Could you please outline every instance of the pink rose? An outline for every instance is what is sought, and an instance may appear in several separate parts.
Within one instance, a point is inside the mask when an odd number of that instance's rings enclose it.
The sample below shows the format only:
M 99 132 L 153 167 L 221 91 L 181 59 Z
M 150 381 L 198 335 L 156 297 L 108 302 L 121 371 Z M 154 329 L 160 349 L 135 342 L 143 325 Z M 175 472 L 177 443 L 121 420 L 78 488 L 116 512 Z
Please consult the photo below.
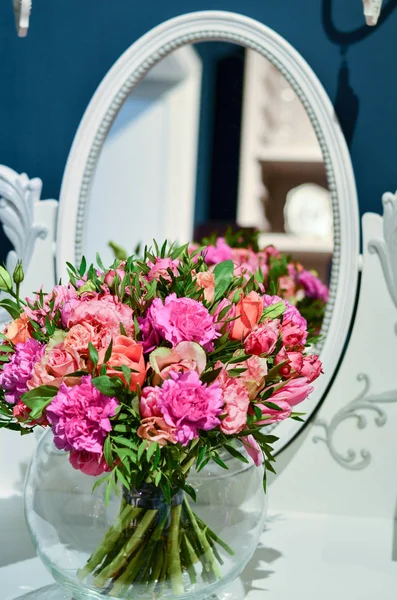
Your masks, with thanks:
M 301 371 L 301 375 L 305 377 L 309 383 L 313 382 L 314 380 L 318 378 L 323 371 L 322 368 L 322 364 L 317 355 L 308 355 L 303 358 L 303 365 Z
M 254 400 L 262 389 L 265 383 L 265 378 L 268 371 L 266 358 L 262 358 L 257 356 L 251 356 L 245 361 L 231 366 L 234 368 L 245 368 L 246 370 L 239 375 L 238 379 L 244 384 L 248 391 L 250 400 Z
M 198 287 L 204 289 L 204 297 L 207 302 L 212 302 L 214 298 L 215 292 L 215 277 L 212 272 L 206 271 L 208 272 L 199 272 L 196 276 L 196 283 Z
M 280 332 L 281 331 L 280 322 L 278 319 L 265 319 L 265 321 L 259 325 L 253 328 L 253 329 L 248 335 L 244 343 L 244 348 L 247 354 L 262 355 L 268 355 L 273 352 L 279 338 Z
M 125 262 L 124 262 L 120 264 L 118 268 L 114 269 L 110 269 L 106 274 L 104 278 L 104 283 L 110 288 L 112 288 L 116 275 L 118 278 L 120 283 L 122 282 L 125 276 L 125 269 L 124 271 Z
M 303 328 L 299 325 L 290 321 L 288 321 L 282 324 L 282 340 L 284 345 L 287 349 L 302 346 L 305 342 L 307 338 L 307 330 Z
M 37 420 L 29 420 L 31 411 L 32 409 L 26 406 L 22 400 L 20 400 L 13 406 L 13 415 L 16 420 L 24 423 L 29 426 L 40 425 L 44 427 L 49 425 L 45 413 Z
M 176 277 L 178 274 L 178 270 L 179 260 L 173 260 L 168 257 L 166 258 L 156 258 L 155 264 L 149 261 L 148 264 L 150 270 L 147 276 L 148 280 L 151 281 L 154 279 L 158 281 L 162 278 L 166 281 L 171 282 L 171 277 L 169 273 L 169 269 Z
M 282 363 L 286 363 L 278 370 L 281 376 L 286 379 L 297 376 L 301 375 L 304 362 L 304 358 L 302 353 L 298 351 L 292 352 L 287 352 L 285 348 L 282 348 L 275 358 L 275 365 Z
M 294 281 L 289 275 L 286 275 L 279 278 L 279 287 L 283 297 L 292 298 L 294 298 L 296 290 L 295 282 Z
M 73 450 L 70 452 L 69 459 L 70 463 L 74 469 L 81 470 L 84 474 L 92 476 L 98 476 L 111 470 L 111 468 L 107 464 L 103 454 L 95 453 L 84 450 L 81 451 Z
M 68 377 L 68 375 L 80 370 L 85 366 L 77 352 L 71 349 L 66 349 L 63 343 L 55 345 L 52 349 L 47 348 L 41 361 L 37 362 L 34 367 L 31 378 L 27 383 L 27 386 L 30 390 L 42 385 L 49 385 L 59 387 L 63 382 L 67 385 L 75 385 L 80 381 L 80 377 Z
M 162 416 L 158 403 L 161 393 L 161 387 L 156 387 L 148 386 L 143 388 L 142 393 L 140 400 L 140 413 L 143 418 L 160 417 Z
M 305 377 L 298 377 L 300 378 L 293 379 L 284 384 L 279 390 L 273 393 L 269 400 L 271 402 L 280 405 L 280 402 L 286 402 L 292 407 L 300 403 L 306 399 L 313 390 L 313 387 L 310 385 Z
M 162 347 L 158 348 L 150 354 L 149 361 L 155 373 L 161 377 L 161 379 L 165 379 L 169 376 L 171 372 L 179 372 L 196 371 L 200 376 L 206 366 L 206 354 L 203 348 L 195 342 L 181 342 L 173 349 Z
M 132 370 L 130 378 L 130 390 L 135 391 L 138 385 L 142 387 L 146 377 L 146 368 L 143 353 L 143 348 L 141 344 L 123 335 L 119 335 L 114 338 L 111 356 L 107 362 L 107 368 L 106 372 L 109 377 L 120 377 L 126 385 L 124 374 L 113 367 L 120 367 L 124 365 Z M 103 349 L 99 351 L 99 364 L 103 364 L 106 351 L 107 350 Z
M 252 291 L 246 296 L 242 296 L 236 307 L 236 315 L 237 319 L 233 321 L 230 337 L 235 340 L 240 340 L 247 336 L 253 328 L 254 326 L 258 324 L 263 312 L 263 300 L 257 292 Z
M 141 424 L 137 430 L 137 435 L 143 439 L 148 440 L 148 443 L 155 441 L 162 446 L 167 444 L 169 442 L 174 444 L 177 442 L 175 435 L 176 428 L 167 424 L 162 417 L 154 416 L 152 417 L 144 418 L 141 423 Z
M 260 466 L 263 462 L 263 455 L 261 450 L 257 442 L 253 436 L 251 435 L 241 438 L 241 440 L 248 454 L 254 462 L 256 466 Z
M 278 406 L 280 410 L 274 408 L 270 408 L 263 404 L 257 402 L 256 406 L 260 408 L 262 412 L 263 420 L 261 421 L 257 421 L 256 424 L 265 425 L 280 422 L 290 417 L 292 410 L 290 405 L 287 401 L 281 400 L 274 400 L 274 396 L 272 396 L 267 400 Z M 254 414 L 253 410 L 249 409 L 251 413 Z
M 220 386 L 224 403 L 224 413 L 226 416 L 221 420 L 220 429 L 225 435 L 235 435 L 244 429 L 247 421 L 247 413 L 250 401 L 248 391 L 244 383 L 237 378 L 230 377 L 224 369 L 219 375 L 216 381 Z

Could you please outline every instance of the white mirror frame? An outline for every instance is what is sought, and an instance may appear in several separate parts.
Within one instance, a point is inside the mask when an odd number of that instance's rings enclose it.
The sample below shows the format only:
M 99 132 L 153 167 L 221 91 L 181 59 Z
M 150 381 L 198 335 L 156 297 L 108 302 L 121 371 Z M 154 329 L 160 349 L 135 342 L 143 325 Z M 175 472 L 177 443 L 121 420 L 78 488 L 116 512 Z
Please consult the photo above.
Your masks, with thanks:
M 137 41 L 119 58 L 100 84 L 85 113 L 76 134 L 67 163 L 61 188 L 57 240 L 57 277 L 65 277 L 65 261 L 80 262 L 85 229 L 92 207 L 90 190 L 98 159 L 107 134 L 117 114 L 127 97 L 150 69 L 164 57 L 184 45 L 207 41 L 222 41 L 238 44 L 258 52 L 270 61 L 280 70 L 302 102 L 310 119 L 323 153 L 332 203 L 334 222 L 334 250 L 329 302 L 321 331 L 325 337 L 320 351 L 325 373 L 316 383 L 315 390 L 303 407 L 307 421 L 328 391 L 340 361 L 352 318 L 357 292 L 359 253 L 359 217 L 354 175 L 347 146 L 330 101 L 321 83 L 301 55 L 285 40 L 271 29 L 254 20 L 238 14 L 219 11 L 204 11 L 180 16 L 163 23 L 150 31 Z M 276 426 L 276 432 L 280 439 L 275 451 L 281 450 L 302 429 L 302 424 L 292 421 L 286 421 Z M 165 237 L 170 239 L 191 237 L 194 222 L 184 223 L 185 230 L 167 231 Z

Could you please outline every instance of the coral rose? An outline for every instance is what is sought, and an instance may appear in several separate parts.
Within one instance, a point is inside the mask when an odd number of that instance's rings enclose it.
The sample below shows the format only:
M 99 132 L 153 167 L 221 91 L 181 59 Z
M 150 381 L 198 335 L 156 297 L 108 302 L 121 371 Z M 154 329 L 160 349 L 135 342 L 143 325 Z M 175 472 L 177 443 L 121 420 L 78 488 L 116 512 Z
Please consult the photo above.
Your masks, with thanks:
M 196 283 L 198 287 L 204 290 L 204 297 L 207 302 L 212 302 L 214 298 L 215 292 L 215 277 L 213 273 L 209 271 L 205 272 L 199 272 L 196 277 Z
M 30 330 L 30 324 L 28 315 L 26 313 L 22 313 L 20 317 L 11 322 L 5 329 L 4 334 L 13 344 L 24 343 L 31 337 Z
M 236 307 L 236 315 L 237 319 L 233 321 L 230 336 L 232 339 L 237 340 L 243 339 L 252 330 L 254 326 L 258 324 L 262 315 L 263 309 L 263 300 L 257 292 L 252 291 L 246 296 L 242 296 Z
M 47 347 L 44 353 L 43 359 L 34 365 L 31 377 L 27 383 L 28 388 L 30 390 L 42 385 L 50 385 L 58 387 L 64 382 L 67 385 L 75 385 L 80 381 L 80 377 L 67 377 L 71 374 L 82 369 L 84 365 L 81 358 L 77 352 L 73 350 L 69 350 L 65 348 L 63 343 L 59 343 L 51 348 Z
M 173 443 L 177 442 L 175 435 L 176 428 L 169 425 L 165 422 L 164 418 L 156 416 L 142 419 L 141 424 L 137 431 L 138 436 L 151 442 L 156 442 L 162 446 L 167 444 L 167 442 Z
M 124 365 L 133 371 L 131 373 L 130 390 L 135 391 L 138 384 L 141 388 L 146 378 L 146 368 L 143 353 L 143 349 L 142 344 L 136 342 L 127 336 L 121 335 L 114 338 L 111 356 L 107 362 L 107 375 L 111 377 L 120 377 L 126 385 L 125 377 L 122 372 L 114 369 L 114 367 L 120 367 Z M 99 364 L 103 364 L 106 350 L 104 349 L 99 352 Z

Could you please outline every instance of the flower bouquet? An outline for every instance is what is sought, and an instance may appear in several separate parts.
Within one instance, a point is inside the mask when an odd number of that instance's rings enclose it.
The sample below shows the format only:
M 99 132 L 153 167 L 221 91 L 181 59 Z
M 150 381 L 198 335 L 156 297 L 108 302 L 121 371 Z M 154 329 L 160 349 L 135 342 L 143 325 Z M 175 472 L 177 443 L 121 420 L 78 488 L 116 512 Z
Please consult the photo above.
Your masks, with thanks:
M 328 288 L 319 278 L 315 271 L 308 270 L 300 263 L 271 245 L 260 250 L 258 242 L 259 231 L 253 233 L 249 230 L 241 230 L 234 233 L 230 228 L 223 238 L 215 234 L 202 240 L 201 244 L 207 247 L 205 260 L 208 265 L 212 266 L 226 260 L 232 260 L 235 266 L 235 274 L 248 278 L 255 274 L 259 275 L 259 281 L 264 281 L 264 286 L 268 293 L 277 294 L 298 308 L 299 312 L 304 316 L 308 324 L 308 329 L 314 336 L 319 334 L 329 294 Z
M 200 582 L 211 583 L 221 578 L 224 559 L 236 551 L 201 519 L 196 510 L 196 489 L 189 482 L 189 473 L 202 471 L 212 464 L 220 470 L 228 470 L 228 457 L 245 464 L 252 459 L 258 467 L 263 463 L 266 483 L 266 470 L 273 471 L 272 443 L 278 438 L 266 433 L 266 425 L 288 418 L 302 419 L 294 408 L 312 392 L 312 382 L 322 373 L 319 357 L 307 354 L 305 348 L 309 343 L 306 321 L 290 302 L 264 292 L 264 279 L 237 273 L 233 260 L 226 260 L 209 269 L 208 250 L 164 245 L 115 263 L 107 270 L 97 256 L 98 267 L 87 266 L 84 258 L 78 269 L 69 263 L 69 283 L 55 286 L 51 293 L 38 292 L 34 299 L 21 299 L 18 289 L 24 275 L 19 264 L 12 277 L 0 267 L 0 285 L 10 296 L 0 301 L 13 318 L 3 334 L 0 349 L 0 425 L 27 435 L 37 426 L 52 429 L 55 448 L 66 453 L 73 468 L 94 478 L 94 489 L 102 489 L 106 501 L 120 493 L 120 512 L 87 561 L 77 571 L 78 580 L 100 595 L 125 598 L 142 587 L 155 598 L 179 596 Z

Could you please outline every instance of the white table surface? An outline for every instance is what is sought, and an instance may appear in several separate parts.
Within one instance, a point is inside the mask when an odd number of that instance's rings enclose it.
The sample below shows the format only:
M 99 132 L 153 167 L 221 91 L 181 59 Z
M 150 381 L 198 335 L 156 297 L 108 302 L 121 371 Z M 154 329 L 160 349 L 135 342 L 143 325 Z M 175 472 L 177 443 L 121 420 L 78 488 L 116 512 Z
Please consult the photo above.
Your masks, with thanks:
M 293 513 L 286 513 L 278 515 L 271 515 L 255 555 L 243 573 L 241 582 L 236 582 L 227 600 L 320 600 L 397 600 L 397 537 L 394 520 L 372 519 Z M 38 590 L 34 597 L 38 600 L 46 597 L 45 587 L 52 583 L 51 577 L 38 559 L 34 558 L 0 568 L 0 580 L 1 600 L 30 600 L 32 590 Z

